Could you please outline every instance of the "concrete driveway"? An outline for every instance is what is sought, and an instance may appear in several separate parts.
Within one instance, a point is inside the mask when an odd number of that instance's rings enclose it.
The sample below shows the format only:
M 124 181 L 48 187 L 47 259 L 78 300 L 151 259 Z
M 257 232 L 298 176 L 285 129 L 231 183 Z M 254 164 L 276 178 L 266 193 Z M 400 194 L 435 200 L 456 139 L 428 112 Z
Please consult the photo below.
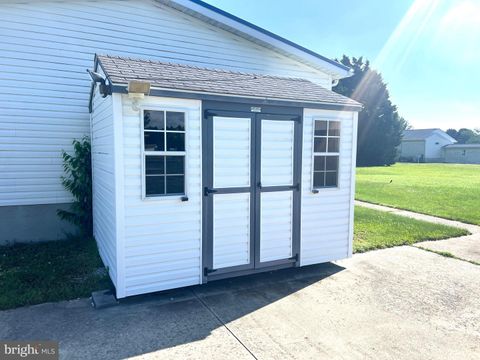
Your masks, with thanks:
M 115 307 L 99 310 L 92 309 L 87 299 L 41 305 L 0 312 L 0 339 L 50 339 L 60 341 L 61 359 L 116 359 L 132 357 L 146 359 L 290 359 L 479 359 L 480 350 L 480 266 L 463 261 L 445 257 L 413 247 L 406 246 L 356 255 L 351 259 L 340 262 L 222 281 L 192 288 L 130 299 Z

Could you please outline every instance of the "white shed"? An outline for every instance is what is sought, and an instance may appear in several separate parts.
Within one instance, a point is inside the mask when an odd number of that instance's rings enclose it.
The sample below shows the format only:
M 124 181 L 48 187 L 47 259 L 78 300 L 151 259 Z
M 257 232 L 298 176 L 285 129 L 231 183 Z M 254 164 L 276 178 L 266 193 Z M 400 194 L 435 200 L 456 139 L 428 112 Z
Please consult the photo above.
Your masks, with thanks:
M 361 108 L 360 104 L 306 79 L 266 75 L 112 56 L 96 56 L 93 76 L 98 86 L 92 87 L 91 119 L 94 189 L 94 234 L 119 298 L 145 293 L 204 283 L 212 280 L 270 270 L 320 263 L 349 257 L 352 253 L 357 113 Z

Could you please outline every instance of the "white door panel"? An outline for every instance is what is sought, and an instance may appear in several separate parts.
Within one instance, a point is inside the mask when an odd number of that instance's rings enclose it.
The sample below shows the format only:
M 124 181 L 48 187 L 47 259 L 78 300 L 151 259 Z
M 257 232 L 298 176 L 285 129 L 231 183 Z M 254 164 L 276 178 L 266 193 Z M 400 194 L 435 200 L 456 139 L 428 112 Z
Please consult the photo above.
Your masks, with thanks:
M 245 187 L 250 186 L 251 152 L 251 118 L 218 117 L 213 117 L 213 137 L 214 141 L 213 148 L 213 171 L 214 175 L 213 180 L 213 187 L 218 188 Z
M 218 194 L 213 197 L 213 265 L 214 269 L 249 264 L 250 262 L 250 193 L 236 193 L 232 194 Z
M 263 192 L 261 196 L 260 246 L 260 261 L 263 262 L 289 258 L 292 256 L 293 204 L 293 193 L 290 189 L 289 191 Z
M 204 185 L 206 218 L 205 227 L 207 237 L 204 273 L 208 279 L 221 278 L 230 272 L 247 271 L 275 266 L 281 267 L 295 265 L 298 248 L 297 221 L 296 205 L 299 189 L 293 185 L 301 180 L 295 172 L 295 154 L 301 151 L 299 142 L 294 141 L 301 123 L 296 121 L 297 116 L 285 115 L 235 113 L 237 117 L 232 117 L 233 111 L 212 111 L 215 115 L 207 116 L 204 123 L 208 133 L 204 140 L 204 146 L 210 157 L 206 161 L 206 181 Z
M 294 143 L 294 121 L 288 121 L 262 120 L 261 149 L 261 180 L 262 186 L 293 185 Z

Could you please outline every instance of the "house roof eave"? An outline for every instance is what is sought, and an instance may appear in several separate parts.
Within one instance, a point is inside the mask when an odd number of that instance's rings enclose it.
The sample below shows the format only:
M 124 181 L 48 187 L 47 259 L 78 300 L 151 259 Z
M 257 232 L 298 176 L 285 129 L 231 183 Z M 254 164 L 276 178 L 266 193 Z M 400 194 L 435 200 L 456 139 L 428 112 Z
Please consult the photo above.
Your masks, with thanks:
M 309 66 L 324 72 L 332 76 L 332 79 L 336 80 L 352 76 L 354 72 L 350 68 L 282 37 L 260 27 L 225 11 L 206 3 L 201 0 L 156 0 L 157 2 L 188 14 L 222 29 L 235 34 L 255 43 L 301 62 Z

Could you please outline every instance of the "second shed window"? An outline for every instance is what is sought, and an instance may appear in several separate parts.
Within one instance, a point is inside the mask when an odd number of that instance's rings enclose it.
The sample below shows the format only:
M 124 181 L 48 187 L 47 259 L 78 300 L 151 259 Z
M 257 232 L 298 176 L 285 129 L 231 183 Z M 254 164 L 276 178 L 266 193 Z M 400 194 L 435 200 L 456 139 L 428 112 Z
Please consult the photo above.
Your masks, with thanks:
M 170 195 L 185 195 L 185 112 L 161 111 L 145 110 L 143 120 L 143 147 L 145 176 L 145 188 L 144 193 L 146 197 L 150 197 Z
M 313 151 L 313 189 L 332 187 L 337 187 L 338 185 L 339 159 L 340 151 L 340 131 L 341 125 L 340 121 L 316 120 L 314 122 Z

